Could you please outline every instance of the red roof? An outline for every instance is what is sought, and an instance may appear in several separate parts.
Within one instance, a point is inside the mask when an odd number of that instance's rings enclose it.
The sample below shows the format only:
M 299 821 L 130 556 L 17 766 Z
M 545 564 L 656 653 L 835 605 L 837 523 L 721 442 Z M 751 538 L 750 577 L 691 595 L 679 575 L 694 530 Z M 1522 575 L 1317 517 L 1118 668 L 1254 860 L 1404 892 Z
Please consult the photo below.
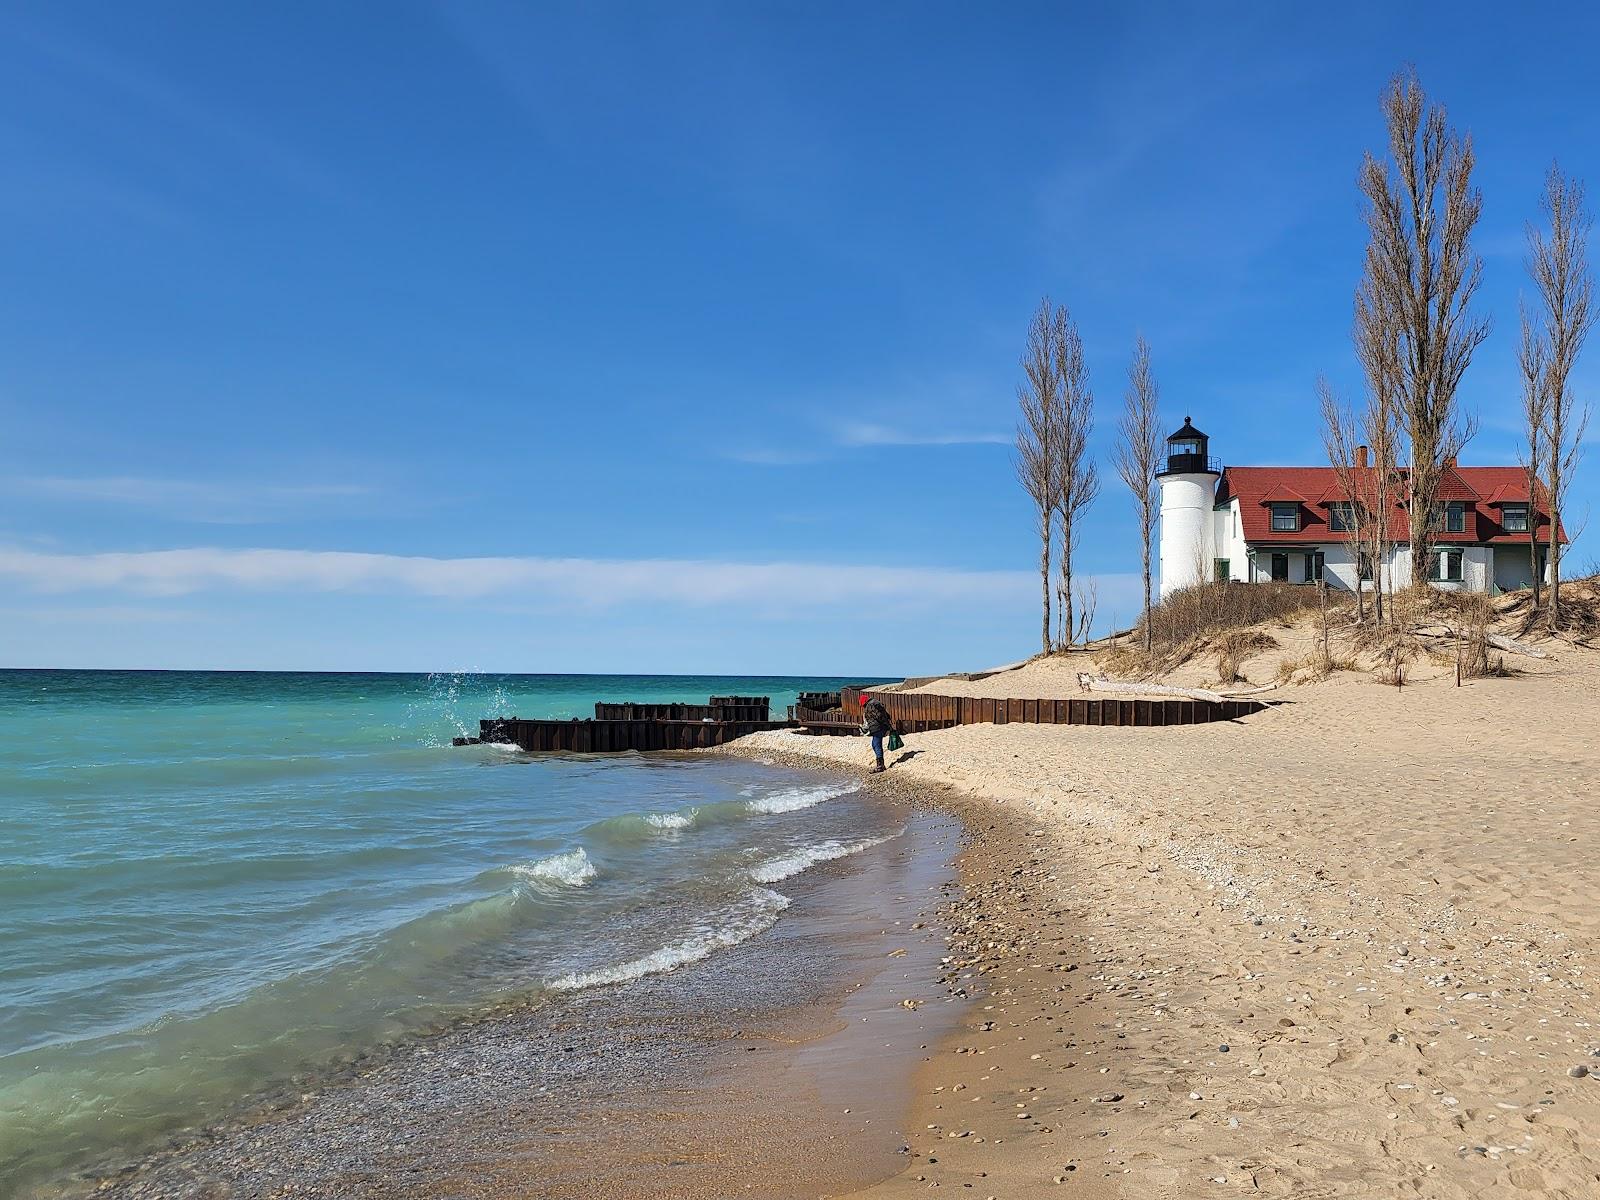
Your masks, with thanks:
M 1260 498 L 1259 503 L 1290 502 L 1304 504 L 1309 503 L 1306 496 L 1295 490 L 1281 480 L 1268 488 Z
M 1241 532 L 1247 542 L 1267 544 L 1316 544 L 1345 539 L 1346 533 L 1329 528 L 1329 506 L 1347 498 L 1333 467 L 1228 467 L 1222 472 L 1215 497 L 1219 505 L 1236 497 L 1240 502 Z M 1439 500 L 1462 502 L 1466 508 L 1465 531 L 1456 533 L 1437 531 L 1434 536 L 1439 543 L 1504 545 L 1529 543 L 1529 532 L 1507 532 L 1501 524 L 1502 504 L 1527 501 L 1527 471 L 1522 467 L 1457 467 L 1446 467 L 1440 481 Z M 1299 530 L 1273 531 L 1270 504 L 1289 502 L 1299 504 Z M 1403 542 L 1410 540 L 1401 484 L 1389 519 L 1390 539 Z M 1541 540 L 1548 537 L 1549 515 L 1542 506 L 1536 514 L 1536 528 Z M 1545 495 L 1541 485 L 1539 490 L 1541 506 Z
M 1442 470 L 1435 498 L 1441 501 L 1461 500 L 1475 501 L 1481 498 L 1478 492 L 1471 487 L 1463 476 L 1461 468 L 1453 465 L 1447 465 Z
M 1485 502 L 1491 506 L 1498 506 L 1508 503 L 1527 503 L 1529 499 L 1529 490 L 1525 474 L 1515 483 L 1502 484 L 1490 495 Z M 1541 486 L 1541 501 L 1544 493 Z

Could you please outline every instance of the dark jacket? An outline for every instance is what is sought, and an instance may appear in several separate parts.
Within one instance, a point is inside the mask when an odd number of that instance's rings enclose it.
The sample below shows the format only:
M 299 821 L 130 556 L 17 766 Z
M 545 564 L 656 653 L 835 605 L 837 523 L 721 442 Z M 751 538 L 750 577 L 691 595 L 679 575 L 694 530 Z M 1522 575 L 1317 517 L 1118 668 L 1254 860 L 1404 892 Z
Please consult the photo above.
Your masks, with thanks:
M 885 706 L 877 700 L 870 700 L 864 708 L 863 713 L 863 723 L 869 735 L 886 735 L 893 731 L 893 722 Z

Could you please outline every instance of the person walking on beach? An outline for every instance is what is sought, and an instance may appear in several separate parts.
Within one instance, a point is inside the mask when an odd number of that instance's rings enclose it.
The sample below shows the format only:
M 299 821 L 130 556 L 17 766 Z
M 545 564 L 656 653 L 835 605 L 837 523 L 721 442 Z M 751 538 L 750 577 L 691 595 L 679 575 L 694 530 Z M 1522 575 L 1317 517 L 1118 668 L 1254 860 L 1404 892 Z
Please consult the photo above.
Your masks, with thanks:
M 894 732 L 892 720 L 885 705 L 866 694 L 862 694 L 860 700 L 863 710 L 863 728 L 870 739 L 876 763 L 871 773 L 879 773 L 885 771 L 884 754 L 884 741 Z

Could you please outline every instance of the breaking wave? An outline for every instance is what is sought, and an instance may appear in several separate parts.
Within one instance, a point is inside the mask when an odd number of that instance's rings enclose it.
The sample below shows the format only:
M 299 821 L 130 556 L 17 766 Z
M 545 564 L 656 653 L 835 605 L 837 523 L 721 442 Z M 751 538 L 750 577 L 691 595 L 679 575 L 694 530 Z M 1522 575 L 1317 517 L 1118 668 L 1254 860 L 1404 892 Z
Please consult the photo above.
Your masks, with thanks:
M 835 784 L 801 788 L 791 788 L 752 798 L 745 803 L 749 812 L 765 814 L 778 814 L 801 810 L 851 793 L 859 789 L 853 784 Z
M 756 888 L 742 897 L 732 910 L 722 913 L 719 920 L 699 923 L 687 937 L 631 960 L 586 972 L 573 972 L 550 981 L 547 986 L 556 991 L 571 991 L 625 982 L 649 975 L 664 973 L 703 960 L 718 950 L 734 946 L 770 927 L 790 902 L 788 898 L 767 888 Z
M 665 830 L 680 830 L 692 827 L 698 816 L 698 809 L 692 807 L 681 811 L 646 814 L 643 819 L 646 824 L 654 828 Z
M 754 881 L 765 884 L 775 883 L 801 873 L 813 866 L 853 855 L 882 844 L 900 835 L 896 834 L 847 843 L 836 840 L 830 840 L 801 848 L 767 860 L 750 869 L 749 874 Z
M 568 886 L 582 886 L 597 876 L 597 869 L 583 848 L 579 846 L 575 849 L 536 860 L 530 863 L 513 866 L 511 870 L 514 874 L 531 881 Z
M 644 844 L 668 834 L 678 834 L 704 823 L 706 819 L 716 820 L 715 809 L 712 805 L 710 813 L 699 807 L 689 807 L 681 810 L 643 813 L 627 813 L 602 819 L 591 824 L 584 832 L 585 836 L 621 846 Z

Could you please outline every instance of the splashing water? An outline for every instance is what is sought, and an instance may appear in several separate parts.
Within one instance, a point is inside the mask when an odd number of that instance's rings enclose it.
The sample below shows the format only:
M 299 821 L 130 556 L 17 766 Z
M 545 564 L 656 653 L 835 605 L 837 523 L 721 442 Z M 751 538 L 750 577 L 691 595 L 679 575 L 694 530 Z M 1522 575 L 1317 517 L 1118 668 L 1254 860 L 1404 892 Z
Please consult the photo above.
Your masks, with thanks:
M 735 759 L 639 756 L 549 757 L 446 744 L 491 715 L 583 716 L 597 700 L 702 700 L 711 693 L 766 694 L 782 705 L 798 690 L 831 690 L 838 681 L 565 676 L 0 672 L 0 947 L 0 1194 L 8 1195 L 112 1152 L 129 1152 L 302 1070 L 314 1071 L 354 1051 L 552 987 L 588 987 L 682 967 L 767 927 L 787 900 L 751 875 L 754 862 L 775 882 L 832 853 L 890 833 L 888 816 L 852 793 L 853 785 Z

